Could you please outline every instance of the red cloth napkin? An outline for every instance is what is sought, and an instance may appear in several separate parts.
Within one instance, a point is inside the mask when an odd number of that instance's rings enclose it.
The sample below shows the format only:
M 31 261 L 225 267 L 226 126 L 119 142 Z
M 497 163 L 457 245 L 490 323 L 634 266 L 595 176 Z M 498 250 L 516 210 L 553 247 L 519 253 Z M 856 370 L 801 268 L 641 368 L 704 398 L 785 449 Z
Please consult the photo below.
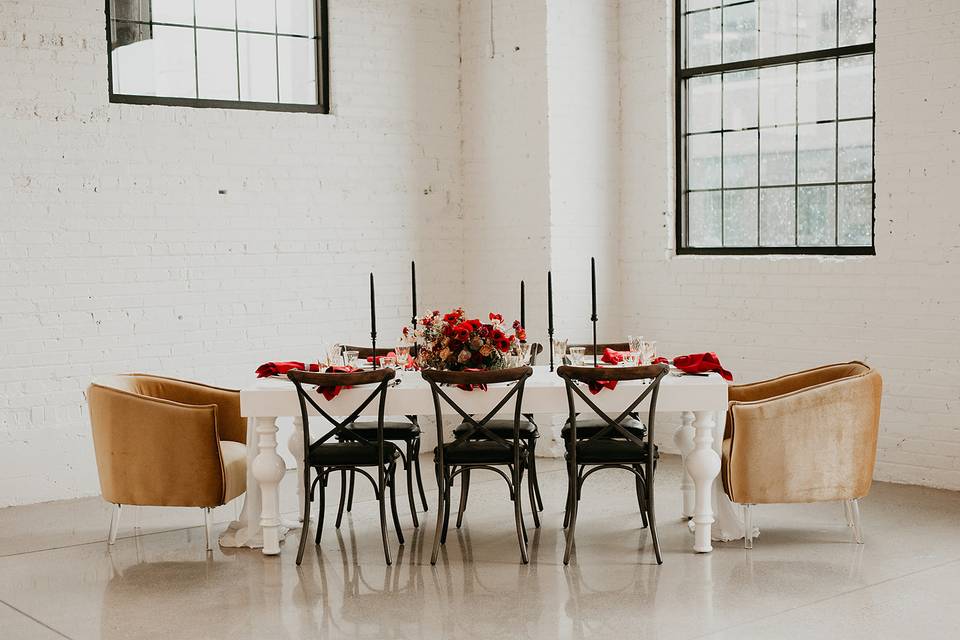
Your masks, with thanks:
M 306 369 L 303 362 L 293 361 L 287 361 L 283 362 L 268 362 L 261 365 L 257 368 L 256 373 L 257 377 L 261 378 L 273 376 L 283 375 L 292 370 L 308 370 L 314 372 L 318 372 L 320 367 L 315 363 L 309 365 L 309 369 Z
M 697 373 L 718 372 L 726 381 L 733 381 L 733 374 L 721 366 L 718 356 L 713 352 L 706 352 L 675 357 L 673 361 L 674 366 L 683 371 L 689 373 Z
M 315 389 L 320 392 L 327 401 L 334 399 L 343 389 L 353 388 L 348 385 L 346 386 L 319 386 Z M 326 368 L 325 373 L 350 373 L 358 371 L 360 369 L 348 366 L 334 366 Z
M 604 351 L 600 361 L 609 364 L 616 365 L 621 363 L 624 359 L 623 353 L 609 348 L 604 348 Z
M 588 390 L 594 395 L 600 393 L 604 388 L 612 390 L 616 388 L 617 384 L 617 380 L 601 380 L 599 381 L 593 381 L 588 383 Z
M 476 385 L 470 384 L 459 384 L 455 385 L 460 389 L 467 391 L 471 391 L 477 388 L 483 391 L 487 391 L 487 384 L 480 384 Z M 482 369 L 472 368 L 466 368 L 462 370 L 468 372 L 473 372 L 482 371 Z

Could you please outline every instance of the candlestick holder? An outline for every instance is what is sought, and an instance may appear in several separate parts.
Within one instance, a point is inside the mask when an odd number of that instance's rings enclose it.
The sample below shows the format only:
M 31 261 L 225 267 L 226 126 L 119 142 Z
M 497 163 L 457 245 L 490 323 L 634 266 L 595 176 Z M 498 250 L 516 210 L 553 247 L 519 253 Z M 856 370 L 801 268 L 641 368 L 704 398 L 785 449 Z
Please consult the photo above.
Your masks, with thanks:
M 598 367 L 597 342 L 597 324 L 598 318 L 596 314 L 592 314 L 591 319 L 593 331 L 593 353 L 594 367 Z
M 548 331 L 548 347 L 550 354 L 549 367 L 550 365 L 550 372 L 554 372 L 554 347 L 553 340 L 554 332 L 551 327 Z
M 378 367 L 377 366 L 376 341 L 376 335 L 377 335 L 376 331 L 371 331 L 372 352 L 372 356 L 373 368 L 375 371 Z

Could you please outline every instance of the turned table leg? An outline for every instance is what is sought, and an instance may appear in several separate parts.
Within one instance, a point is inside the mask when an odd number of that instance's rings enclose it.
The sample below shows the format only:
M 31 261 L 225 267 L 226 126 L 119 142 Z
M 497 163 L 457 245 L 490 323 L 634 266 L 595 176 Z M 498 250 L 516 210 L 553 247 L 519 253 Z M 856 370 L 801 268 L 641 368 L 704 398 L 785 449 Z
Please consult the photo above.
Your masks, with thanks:
M 280 553 L 281 523 L 279 509 L 279 484 L 285 474 L 285 463 L 277 451 L 277 432 L 276 417 L 257 417 L 256 422 L 257 446 L 259 451 L 253 462 L 253 474 L 260 486 L 261 494 L 261 506 L 260 523 L 263 539 L 263 554 L 268 555 L 276 555 Z
M 711 533 L 714 516 L 712 503 L 713 495 L 713 484 L 720 471 L 721 462 L 720 457 L 713 448 L 715 421 L 713 412 L 697 411 L 695 415 L 694 427 L 695 431 L 694 449 L 687 459 L 686 467 L 695 484 L 695 507 L 693 521 L 695 528 L 695 538 L 694 551 L 702 553 L 712 552 Z
M 695 507 L 695 489 L 693 481 L 687 468 L 687 460 L 694 449 L 695 430 L 693 424 L 695 417 L 694 412 L 684 411 L 681 418 L 681 425 L 676 428 L 673 437 L 675 445 L 679 451 L 682 459 L 682 467 L 681 490 L 682 505 L 681 510 L 683 517 L 690 518 L 694 515 Z

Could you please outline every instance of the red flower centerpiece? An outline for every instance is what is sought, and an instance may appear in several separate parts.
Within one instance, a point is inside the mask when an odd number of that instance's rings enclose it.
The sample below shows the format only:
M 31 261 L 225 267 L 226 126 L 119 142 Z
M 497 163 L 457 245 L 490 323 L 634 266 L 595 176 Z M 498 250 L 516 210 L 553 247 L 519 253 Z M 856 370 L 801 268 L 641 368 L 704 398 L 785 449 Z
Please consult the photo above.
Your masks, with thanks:
M 442 369 L 456 371 L 471 369 L 484 370 L 505 368 L 508 355 L 516 341 L 524 339 L 526 334 L 516 321 L 510 334 L 504 330 L 501 314 L 490 313 L 486 323 L 478 319 L 467 319 L 463 308 L 457 308 L 443 315 L 438 309 L 418 319 L 418 328 L 412 332 L 408 328 L 404 328 L 404 336 L 412 333 L 418 346 L 417 364 L 422 368 Z

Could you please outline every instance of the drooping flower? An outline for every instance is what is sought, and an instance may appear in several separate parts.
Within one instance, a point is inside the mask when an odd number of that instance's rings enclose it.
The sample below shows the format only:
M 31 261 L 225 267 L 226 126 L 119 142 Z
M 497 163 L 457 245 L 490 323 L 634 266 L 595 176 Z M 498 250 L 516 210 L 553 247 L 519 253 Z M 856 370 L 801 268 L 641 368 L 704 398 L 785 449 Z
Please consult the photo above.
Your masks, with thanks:
M 496 324 L 501 324 L 503 321 L 503 316 L 500 314 L 490 312 L 489 317 L 490 321 Z

